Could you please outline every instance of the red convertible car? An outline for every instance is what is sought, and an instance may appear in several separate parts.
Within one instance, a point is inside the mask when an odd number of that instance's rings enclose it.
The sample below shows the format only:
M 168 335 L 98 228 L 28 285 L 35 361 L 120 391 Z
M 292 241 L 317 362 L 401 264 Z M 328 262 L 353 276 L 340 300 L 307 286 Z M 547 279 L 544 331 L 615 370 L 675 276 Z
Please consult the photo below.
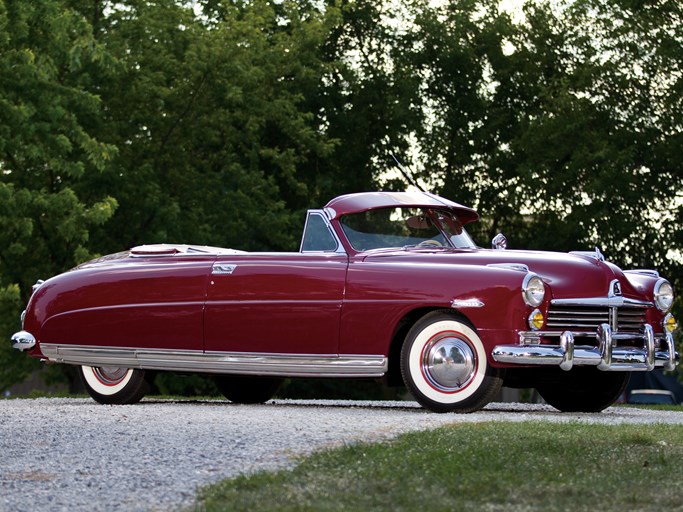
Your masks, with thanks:
M 257 403 L 271 399 L 284 377 L 386 378 L 391 385 L 404 383 L 418 402 L 434 412 L 471 412 L 486 406 L 503 386 L 533 388 L 550 404 L 562 411 L 601 411 L 620 397 L 632 371 L 673 370 L 678 359 L 672 335 L 677 323 L 669 311 L 673 302 L 673 287 L 654 270 L 622 270 L 605 260 L 599 251 L 562 253 L 505 250 L 504 236 L 495 237 L 493 250 L 475 246 L 463 227 L 478 218 L 476 211 L 433 194 L 376 192 L 346 195 L 332 200 L 322 209 L 308 212 L 299 253 L 250 253 L 231 249 L 182 245 L 150 245 L 99 258 L 36 285 L 22 320 L 22 330 L 11 337 L 12 346 L 44 361 L 78 365 L 88 392 L 98 402 L 109 404 L 134 403 L 146 393 L 149 376 L 159 371 L 214 373 L 219 388 L 232 402 Z

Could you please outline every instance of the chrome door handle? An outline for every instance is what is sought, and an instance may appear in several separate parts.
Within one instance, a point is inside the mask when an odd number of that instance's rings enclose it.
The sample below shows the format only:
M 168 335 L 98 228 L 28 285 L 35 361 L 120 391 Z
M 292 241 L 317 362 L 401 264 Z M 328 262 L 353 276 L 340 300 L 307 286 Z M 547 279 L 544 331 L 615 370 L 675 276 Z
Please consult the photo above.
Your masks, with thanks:
M 237 266 L 238 265 L 230 264 L 215 263 L 212 268 L 212 275 L 228 275 L 233 273 Z

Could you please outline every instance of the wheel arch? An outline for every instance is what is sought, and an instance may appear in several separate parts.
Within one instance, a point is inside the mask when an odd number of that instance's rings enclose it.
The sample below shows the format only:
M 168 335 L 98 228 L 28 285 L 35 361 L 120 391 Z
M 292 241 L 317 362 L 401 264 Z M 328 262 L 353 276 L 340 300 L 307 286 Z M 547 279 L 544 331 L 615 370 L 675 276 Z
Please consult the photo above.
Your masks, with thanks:
M 439 311 L 450 315 L 454 318 L 468 325 L 476 331 L 476 328 L 466 315 L 459 310 L 433 306 L 427 306 L 413 309 L 404 315 L 397 323 L 391 338 L 388 354 L 388 371 L 385 377 L 386 384 L 390 386 L 403 386 L 403 378 L 401 374 L 400 362 L 402 346 L 409 331 L 419 320 L 428 314 Z

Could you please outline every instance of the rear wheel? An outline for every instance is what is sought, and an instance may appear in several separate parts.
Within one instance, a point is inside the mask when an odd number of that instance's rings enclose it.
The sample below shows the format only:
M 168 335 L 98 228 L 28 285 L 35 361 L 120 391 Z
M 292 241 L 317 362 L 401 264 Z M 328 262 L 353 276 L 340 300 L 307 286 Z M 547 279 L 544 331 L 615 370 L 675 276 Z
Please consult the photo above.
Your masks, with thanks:
M 278 378 L 251 376 L 221 375 L 214 378 L 216 385 L 220 392 L 229 400 L 234 403 L 243 404 L 253 404 L 264 403 L 273 397 L 279 389 L 285 379 Z
M 605 372 L 593 367 L 577 367 L 567 372 L 558 369 L 555 376 L 537 387 L 538 394 L 550 405 L 563 412 L 600 412 L 614 403 L 623 393 L 628 383 L 630 376 L 630 372 Z
M 95 400 L 102 404 L 131 404 L 139 402 L 150 389 L 143 370 L 115 367 L 101 367 L 81 366 L 79 374 L 88 394 Z
M 426 315 L 415 324 L 408 333 L 401 352 L 401 370 L 405 384 L 419 403 L 426 408 L 435 412 L 472 412 L 480 409 L 490 402 L 502 386 L 501 371 L 488 365 L 485 348 L 474 328 L 465 323 L 451 313 L 443 311 L 436 311 Z

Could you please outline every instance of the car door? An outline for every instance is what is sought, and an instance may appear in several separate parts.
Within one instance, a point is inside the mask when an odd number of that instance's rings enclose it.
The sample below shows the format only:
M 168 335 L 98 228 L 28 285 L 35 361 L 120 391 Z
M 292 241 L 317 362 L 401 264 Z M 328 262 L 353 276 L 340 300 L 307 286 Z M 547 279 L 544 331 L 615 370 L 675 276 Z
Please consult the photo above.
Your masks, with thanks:
M 310 253 L 258 253 L 219 256 L 214 263 L 209 282 L 205 312 L 205 351 L 210 352 L 240 352 L 268 354 L 317 354 L 326 355 L 338 353 L 339 325 L 348 260 L 346 254 L 314 252 Z

